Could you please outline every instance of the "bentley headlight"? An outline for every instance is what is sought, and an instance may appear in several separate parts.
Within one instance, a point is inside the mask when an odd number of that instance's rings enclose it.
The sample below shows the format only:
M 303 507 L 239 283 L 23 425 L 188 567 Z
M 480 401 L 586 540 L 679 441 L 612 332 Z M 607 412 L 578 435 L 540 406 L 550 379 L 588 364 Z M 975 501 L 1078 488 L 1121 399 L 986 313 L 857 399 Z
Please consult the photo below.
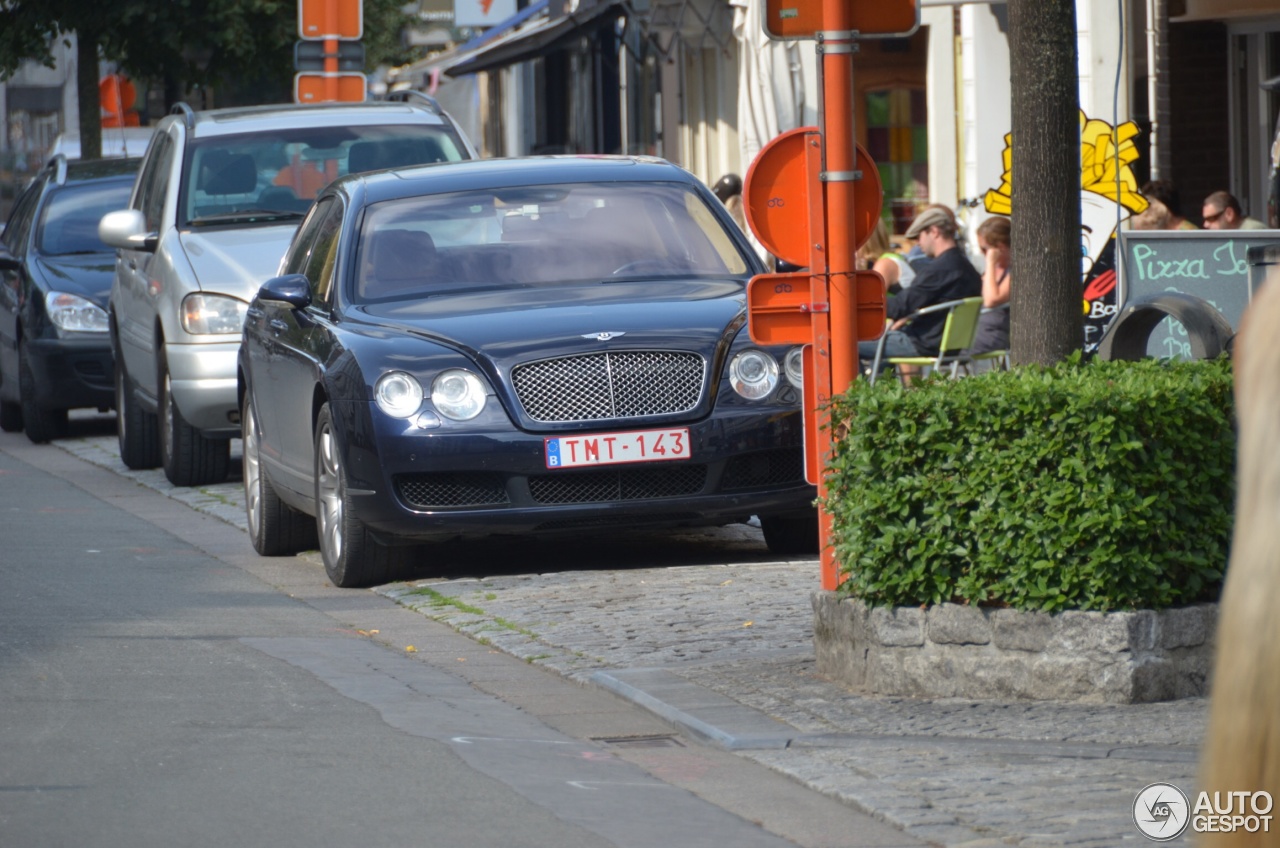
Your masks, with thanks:
M 462 421 L 473 419 L 483 410 L 486 398 L 486 389 L 479 377 L 468 371 L 460 369 L 450 369 L 439 374 L 432 383 L 431 399 L 436 411 L 450 419 Z
M 87 299 L 73 294 L 51 291 L 45 295 L 45 305 L 46 313 L 54 325 L 63 330 L 83 332 L 104 333 L 108 331 L 108 317 L 105 311 Z
M 215 334 L 238 334 L 242 332 L 247 306 L 246 302 L 230 297 L 218 295 L 195 293 L 185 297 L 182 304 L 182 324 L 187 333 L 196 335 Z
M 769 395 L 777 385 L 779 371 L 777 363 L 772 357 L 763 351 L 752 349 L 737 354 L 730 362 L 729 371 L 730 382 L 735 391 L 744 398 L 754 400 L 761 399 Z
M 803 389 L 804 378 L 803 347 L 793 347 L 786 355 L 784 361 L 784 371 L 789 384 L 798 389 Z
M 395 418 L 408 418 L 414 415 L 421 406 L 424 395 L 421 384 L 410 374 L 398 370 L 383 374 L 378 380 L 374 389 L 374 395 L 377 406 L 386 414 Z

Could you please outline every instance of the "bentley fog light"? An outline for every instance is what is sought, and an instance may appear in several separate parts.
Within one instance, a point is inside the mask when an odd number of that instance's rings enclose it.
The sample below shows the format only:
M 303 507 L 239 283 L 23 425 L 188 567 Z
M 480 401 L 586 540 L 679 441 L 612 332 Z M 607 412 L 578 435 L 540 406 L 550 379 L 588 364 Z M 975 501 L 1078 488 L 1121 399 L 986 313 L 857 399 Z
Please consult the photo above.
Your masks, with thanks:
M 787 380 L 795 388 L 802 390 L 804 381 L 803 356 L 803 347 L 794 347 L 787 353 L 784 362 L 784 369 Z
M 424 395 L 421 385 L 413 376 L 404 372 L 394 371 L 381 375 L 374 388 L 374 395 L 377 406 L 386 414 L 395 418 L 408 418 L 415 414 L 421 406 Z
M 63 330 L 85 332 L 103 333 L 108 331 L 108 318 L 106 312 L 95 304 L 84 298 L 73 294 L 51 291 L 45 295 L 45 306 L 47 315 L 54 325 Z
M 729 371 L 730 382 L 735 391 L 743 397 L 752 400 L 761 399 L 769 395 L 778 384 L 778 364 L 772 357 L 760 350 L 747 350 L 735 356 L 730 362 Z
M 432 384 L 431 399 L 436 410 L 448 418 L 461 421 L 469 420 L 476 417 L 483 409 L 486 397 L 485 386 L 475 374 L 461 369 L 452 369 L 443 372 L 436 377 Z

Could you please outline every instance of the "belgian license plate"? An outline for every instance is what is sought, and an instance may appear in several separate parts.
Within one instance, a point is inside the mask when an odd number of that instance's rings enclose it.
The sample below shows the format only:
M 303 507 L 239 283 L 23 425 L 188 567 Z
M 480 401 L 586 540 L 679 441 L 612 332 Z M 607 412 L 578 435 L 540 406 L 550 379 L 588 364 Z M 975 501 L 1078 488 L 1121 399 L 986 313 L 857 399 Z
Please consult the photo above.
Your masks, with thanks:
M 559 468 L 686 459 L 690 457 L 688 428 L 580 435 L 545 439 L 546 464 L 548 468 Z

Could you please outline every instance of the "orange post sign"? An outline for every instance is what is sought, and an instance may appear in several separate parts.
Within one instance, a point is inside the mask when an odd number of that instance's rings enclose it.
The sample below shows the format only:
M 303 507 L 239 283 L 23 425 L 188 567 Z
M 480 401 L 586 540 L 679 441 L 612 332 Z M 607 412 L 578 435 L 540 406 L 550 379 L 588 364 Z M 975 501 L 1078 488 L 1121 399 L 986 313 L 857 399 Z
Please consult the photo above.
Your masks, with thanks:
M 298 103 L 341 102 L 360 102 L 366 99 L 366 76 L 360 73 L 300 73 L 295 75 L 294 99 Z
M 361 39 L 363 32 L 362 0 L 298 0 L 298 33 L 300 38 L 309 40 L 330 39 Z
M 918 28 L 920 19 L 919 0 L 840 0 L 847 8 L 849 29 L 856 31 L 860 37 L 888 37 L 909 35 Z M 818 32 L 842 28 L 823 24 L 823 0 L 765 0 L 765 31 L 770 37 L 778 39 L 804 39 L 815 38 Z

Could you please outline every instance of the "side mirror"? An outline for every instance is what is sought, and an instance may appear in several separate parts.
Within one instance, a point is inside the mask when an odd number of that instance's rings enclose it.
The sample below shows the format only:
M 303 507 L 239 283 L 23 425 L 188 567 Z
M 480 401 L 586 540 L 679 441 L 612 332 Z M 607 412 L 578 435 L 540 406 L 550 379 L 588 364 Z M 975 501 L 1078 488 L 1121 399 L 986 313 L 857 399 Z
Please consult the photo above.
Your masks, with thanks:
M 267 301 L 282 302 L 296 309 L 303 309 L 310 305 L 312 301 L 309 279 L 304 275 L 300 274 L 292 274 L 269 279 L 258 291 L 258 299 Z
M 154 252 L 158 242 L 158 233 L 147 233 L 144 216 L 140 210 L 128 209 L 109 213 L 100 220 L 98 229 L 100 239 L 109 246 L 124 249 Z

